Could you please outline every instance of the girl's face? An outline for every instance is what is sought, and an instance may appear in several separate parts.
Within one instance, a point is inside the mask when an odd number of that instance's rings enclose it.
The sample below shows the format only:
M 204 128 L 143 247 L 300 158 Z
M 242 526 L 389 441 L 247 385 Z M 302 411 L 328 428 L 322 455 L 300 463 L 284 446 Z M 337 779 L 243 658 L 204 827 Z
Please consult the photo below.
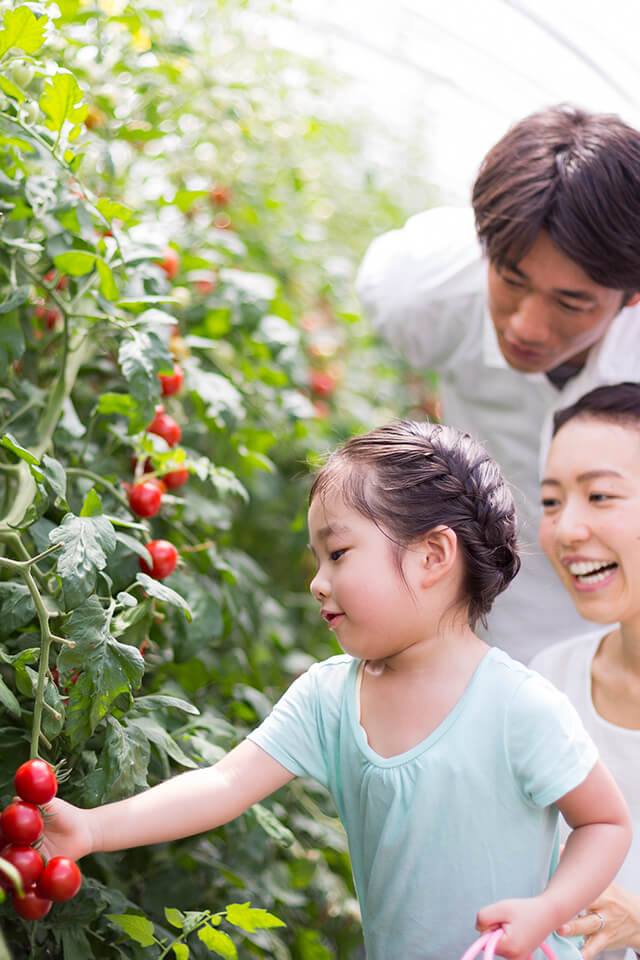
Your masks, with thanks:
M 571 596 L 578 611 L 585 618 L 599 623 L 628 622 L 634 618 L 640 619 L 640 425 L 621 425 L 593 417 L 572 419 L 558 431 L 550 448 L 542 484 L 543 513 L 540 528 L 540 543 Z
M 403 580 L 395 560 L 393 543 L 374 523 L 346 504 L 336 492 L 329 492 L 312 500 L 308 516 L 310 546 L 317 564 L 317 572 L 310 585 L 311 592 L 321 605 L 321 613 L 344 651 L 358 658 L 376 660 L 392 656 L 400 652 L 424 631 L 410 587 L 419 567 L 418 552 L 410 549 L 403 552 L 403 568 L 407 582 Z

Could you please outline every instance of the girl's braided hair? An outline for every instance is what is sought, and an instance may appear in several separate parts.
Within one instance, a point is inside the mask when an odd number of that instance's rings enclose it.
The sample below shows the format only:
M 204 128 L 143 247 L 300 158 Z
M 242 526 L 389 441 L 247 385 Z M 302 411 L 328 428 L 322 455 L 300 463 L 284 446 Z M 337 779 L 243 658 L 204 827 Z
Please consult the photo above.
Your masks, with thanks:
M 497 465 L 482 446 L 468 435 L 449 426 L 413 421 L 398 421 L 349 440 L 332 454 L 316 476 L 311 489 L 309 501 L 337 486 L 346 504 L 377 524 L 396 546 L 396 560 L 401 570 L 402 549 L 438 526 L 447 526 L 455 532 L 462 549 L 465 571 L 464 588 L 470 626 L 474 627 L 479 619 L 486 627 L 486 617 L 495 599 L 507 586 L 519 570 L 520 562 L 517 550 L 515 508 L 512 495 Z

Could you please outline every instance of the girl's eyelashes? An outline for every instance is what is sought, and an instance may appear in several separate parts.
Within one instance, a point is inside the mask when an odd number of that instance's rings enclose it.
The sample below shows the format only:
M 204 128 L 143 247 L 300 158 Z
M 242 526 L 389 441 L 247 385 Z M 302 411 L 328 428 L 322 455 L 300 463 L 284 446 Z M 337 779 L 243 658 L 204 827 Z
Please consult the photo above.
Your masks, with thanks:
M 344 548 L 336 550 L 330 552 L 329 557 L 332 561 L 336 561 L 340 559 L 340 557 L 347 551 Z
M 558 498 L 550 497 L 543 497 L 541 502 L 543 509 L 548 510 L 558 506 L 560 502 Z

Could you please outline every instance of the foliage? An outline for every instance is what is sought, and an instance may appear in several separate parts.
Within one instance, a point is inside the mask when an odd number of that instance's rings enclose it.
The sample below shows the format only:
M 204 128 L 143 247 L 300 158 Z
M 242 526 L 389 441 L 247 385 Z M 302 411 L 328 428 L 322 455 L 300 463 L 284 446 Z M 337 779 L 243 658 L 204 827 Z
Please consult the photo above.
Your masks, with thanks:
M 1 802 L 11 798 L 13 773 L 29 754 L 55 764 L 64 798 L 85 807 L 123 798 L 177 771 L 214 762 L 262 718 L 289 680 L 311 661 L 334 651 L 310 604 L 304 523 L 307 463 L 345 434 L 398 413 L 403 404 L 389 360 L 360 325 L 351 288 L 355 264 L 371 235 L 404 215 L 358 166 L 358 133 L 327 115 L 329 79 L 312 64 L 255 42 L 245 3 L 177 3 L 76 0 L 15 5 L 4 1 L 0 41 L 0 696 Z M 51 957 L 150 957 L 140 936 L 162 956 L 270 956 L 300 960 L 349 956 L 360 936 L 344 836 L 327 796 L 314 784 L 298 783 L 211 835 L 83 861 L 83 889 L 30 929 L 5 904 L 0 921 L 14 956 Z M 187 468 L 188 483 L 163 494 L 160 512 L 145 520 L 130 511 L 126 485 Z M 139 561 L 152 562 L 145 544 L 159 537 L 176 545 L 180 559 L 176 571 L 161 581 L 141 572 Z M 147 429 L 160 402 L 182 430 L 175 446 Z M 160 375 L 170 374 L 177 362 L 185 374 L 181 392 L 162 397 Z M 219 927 L 222 916 L 247 932 L 239 948 Z

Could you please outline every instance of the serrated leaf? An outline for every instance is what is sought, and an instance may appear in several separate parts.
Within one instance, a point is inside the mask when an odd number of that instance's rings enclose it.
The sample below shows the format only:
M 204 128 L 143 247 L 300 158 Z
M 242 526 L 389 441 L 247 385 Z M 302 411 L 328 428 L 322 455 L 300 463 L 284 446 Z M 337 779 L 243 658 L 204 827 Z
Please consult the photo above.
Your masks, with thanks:
M 238 955 L 235 945 L 231 939 L 227 934 L 208 925 L 205 925 L 198 930 L 197 936 L 205 945 L 210 950 L 227 960 L 236 960 Z
M 253 932 L 258 929 L 262 929 L 287 926 L 284 922 L 264 909 L 251 907 L 249 902 L 242 904 L 236 904 L 228 905 L 226 909 L 226 919 L 235 926 L 237 926 L 248 932 Z
M 99 257 L 96 261 L 97 269 L 100 280 L 99 287 L 100 292 L 104 298 L 110 301 L 115 301 L 119 295 L 119 290 L 117 286 L 111 268 Z
M 192 621 L 192 613 L 187 601 L 178 593 L 161 582 L 141 572 L 137 574 L 136 579 L 144 588 L 147 594 L 172 605 L 177 607 L 183 611 L 188 621 Z
M 18 457 L 22 460 L 31 465 L 39 465 L 38 459 L 28 450 L 21 445 L 10 433 L 4 434 L 0 440 L 0 445 L 10 450 Z
M 27 285 L 22 285 L 14 288 L 11 292 L 7 299 L 0 303 L 0 316 L 9 313 L 17 307 L 24 303 L 29 299 L 30 293 L 30 287 Z
M 116 543 L 115 531 L 111 523 L 104 516 L 90 516 L 78 517 L 69 512 L 64 518 L 61 525 L 51 531 L 48 538 L 51 543 L 62 543 L 63 547 L 57 561 L 56 570 L 62 581 L 66 601 L 69 608 L 74 608 L 94 591 L 98 572 L 107 566 L 107 555 L 115 549 Z
M 76 277 L 86 275 L 93 270 L 96 262 L 96 255 L 83 250 L 71 250 L 53 257 L 54 265 L 59 269 L 61 273 Z
M 109 620 L 97 597 L 92 596 L 72 612 L 65 625 L 64 632 L 67 637 L 75 641 L 75 648 L 64 647 L 58 656 L 58 670 L 67 674 L 79 673 L 76 683 L 69 688 L 69 704 L 66 729 L 74 744 L 88 737 L 107 713 L 112 702 L 119 695 L 139 686 L 144 672 L 144 660 L 137 647 L 118 642 L 111 634 Z
M 0 706 L 2 707 L 17 719 L 21 718 L 21 709 L 18 701 L 14 694 L 0 676 Z
M 108 727 L 100 760 L 104 775 L 104 789 L 99 799 L 100 803 L 111 802 L 130 797 L 137 789 L 147 787 L 147 773 L 150 757 L 150 749 L 148 740 L 139 730 L 125 726 L 112 716 L 106 716 Z
M 86 118 L 88 110 L 88 105 L 81 102 L 83 98 L 83 92 L 74 76 L 70 73 L 61 71 L 49 80 L 40 99 L 40 107 L 47 117 L 46 122 L 47 127 L 59 134 L 67 120 L 74 126 Z
M 33 53 L 40 49 L 44 42 L 46 25 L 49 19 L 45 16 L 36 17 L 26 5 L 21 5 L 17 9 L 5 11 L 3 19 L 3 27 L 0 31 L 0 56 L 13 47 L 17 47 L 27 53 Z
M 153 925 L 148 919 L 132 914 L 106 914 L 107 918 L 115 925 L 121 929 L 131 939 L 144 947 L 151 946 L 156 942 L 153 933 L 154 929 Z
M 91 488 L 85 498 L 80 513 L 80 517 L 92 517 L 102 515 L 102 501 L 95 488 Z
M 160 398 L 160 384 L 158 373 L 173 369 L 173 361 L 166 343 L 153 330 L 143 329 L 133 329 L 130 339 L 122 341 L 119 352 L 119 361 L 123 375 L 128 383 L 130 393 L 138 406 L 132 418 L 132 430 L 138 430 L 144 428 L 153 416 L 155 405 Z
M 177 928 L 182 929 L 184 925 L 184 916 L 181 911 L 175 908 L 165 907 L 163 912 L 168 923 Z

